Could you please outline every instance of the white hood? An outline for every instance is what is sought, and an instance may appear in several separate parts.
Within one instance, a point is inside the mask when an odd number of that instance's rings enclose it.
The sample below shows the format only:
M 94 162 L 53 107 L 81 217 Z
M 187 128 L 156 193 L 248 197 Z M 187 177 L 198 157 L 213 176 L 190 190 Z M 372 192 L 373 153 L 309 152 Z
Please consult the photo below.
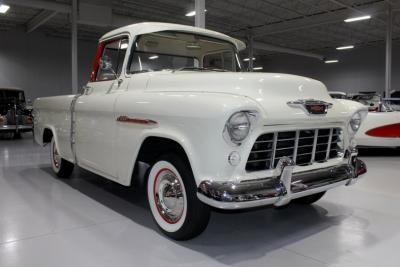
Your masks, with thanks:
M 289 106 L 287 102 L 303 99 L 313 99 L 333 103 L 332 107 L 324 117 L 331 120 L 335 120 L 348 116 L 346 108 L 342 103 L 331 98 L 324 84 L 316 80 L 304 77 L 292 75 L 275 73 L 243 73 L 221 72 L 198 72 L 188 71 L 170 72 L 164 71 L 151 74 L 147 89 L 151 91 L 174 92 L 210 92 L 231 94 L 244 96 L 252 99 L 257 102 L 269 118 L 286 118 L 291 121 L 296 122 L 296 120 L 306 120 L 310 121 L 321 119 L 320 115 L 311 117 L 302 109 Z

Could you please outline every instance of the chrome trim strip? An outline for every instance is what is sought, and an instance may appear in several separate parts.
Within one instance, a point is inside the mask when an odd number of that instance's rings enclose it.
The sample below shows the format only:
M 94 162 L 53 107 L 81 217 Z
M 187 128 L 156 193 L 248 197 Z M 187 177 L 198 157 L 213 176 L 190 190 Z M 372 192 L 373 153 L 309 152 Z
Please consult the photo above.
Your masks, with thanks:
M 153 125 L 157 124 L 157 122 L 149 119 L 133 118 L 123 115 L 124 116 L 120 116 L 116 119 L 118 122 L 125 123 L 140 124 L 149 125 Z

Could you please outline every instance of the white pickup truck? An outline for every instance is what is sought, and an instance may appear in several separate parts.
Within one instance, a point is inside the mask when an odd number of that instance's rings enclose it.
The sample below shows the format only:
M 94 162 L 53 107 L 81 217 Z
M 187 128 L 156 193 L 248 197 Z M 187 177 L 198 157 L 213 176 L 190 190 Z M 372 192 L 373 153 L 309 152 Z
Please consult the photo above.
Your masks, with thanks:
M 328 189 L 354 183 L 366 170 L 364 163 L 358 159 L 353 138 L 367 112 L 365 106 L 352 101 L 332 99 L 322 82 L 299 76 L 271 73 L 245 73 L 237 52 L 245 48 L 244 42 L 217 32 L 183 25 L 156 23 L 141 23 L 120 28 L 106 34 L 100 39 L 90 79 L 82 94 L 41 98 L 34 102 L 35 141 L 41 145 L 51 143 L 51 162 L 54 172 L 61 177 L 68 177 L 76 165 L 128 187 L 141 179 L 146 185 L 149 204 L 156 223 L 165 234 L 177 240 L 193 238 L 205 229 L 209 220 L 211 207 L 222 209 L 240 209 L 266 205 L 283 206 L 292 201 L 308 204 L 318 201 Z

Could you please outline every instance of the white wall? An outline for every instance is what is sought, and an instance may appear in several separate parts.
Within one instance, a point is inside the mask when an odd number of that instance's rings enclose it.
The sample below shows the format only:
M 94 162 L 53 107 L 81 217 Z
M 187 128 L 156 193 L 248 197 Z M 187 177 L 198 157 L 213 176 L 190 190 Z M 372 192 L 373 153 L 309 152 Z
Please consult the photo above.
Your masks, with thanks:
M 0 87 L 18 87 L 25 90 L 27 99 L 35 99 L 36 97 L 66 94 L 71 93 L 71 45 L 69 39 L 50 37 L 44 35 L 38 32 L 28 33 L 17 30 L 0 32 Z M 79 85 L 80 87 L 88 81 L 95 52 L 96 46 L 96 42 L 90 42 L 80 41 L 78 45 Z
M 385 47 L 381 44 L 380 46 L 359 48 L 334 53 L 331 57 L 340 59 L 340 63 L 332 64 L 325 64 L 321 61 L 312 58 L 290 55 L 282 55 L 284 54 L 263 57 L 262 62 L 265 71 L 270 72 L 278 72 L 294 74 L 306 76 L 320 80 L 326 84 L 329 90 L 334 91 L 356 92 L 363 91 L 384 91 L 385 83 Z M 400 46 L 393 46 L 393 58 L 392 89 L 400 90 Z

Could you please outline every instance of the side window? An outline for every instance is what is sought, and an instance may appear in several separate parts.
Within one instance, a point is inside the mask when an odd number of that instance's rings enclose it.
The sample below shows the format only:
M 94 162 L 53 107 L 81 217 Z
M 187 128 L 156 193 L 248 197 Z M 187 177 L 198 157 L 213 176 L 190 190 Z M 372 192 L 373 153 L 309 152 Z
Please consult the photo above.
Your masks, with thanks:
M 214 68 L 227 70 L 232 71 L 234 70 L 234 58 L 233 60 L 234 55 L 230 52 L 219 52 L 221 53 L 217 53 L 209 54 L 205 55 L 203 59 L 203 67 L 208 68 Z
M 96 56 L 91 75 L 90 80 L 91 82 L 98 81 L 102 81 L 113 80 L 121 74 L 123 62 L 125 57 L 128 46 L 129 41 L 127 37 L 107 41 L 99 44 L 97 49 Z M 112 67 L 108 69 L 101 69 L 99 66 L 99 61 L 105 59 Z

